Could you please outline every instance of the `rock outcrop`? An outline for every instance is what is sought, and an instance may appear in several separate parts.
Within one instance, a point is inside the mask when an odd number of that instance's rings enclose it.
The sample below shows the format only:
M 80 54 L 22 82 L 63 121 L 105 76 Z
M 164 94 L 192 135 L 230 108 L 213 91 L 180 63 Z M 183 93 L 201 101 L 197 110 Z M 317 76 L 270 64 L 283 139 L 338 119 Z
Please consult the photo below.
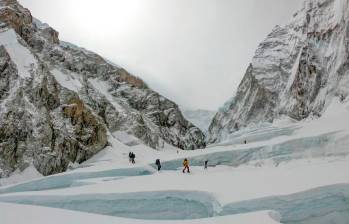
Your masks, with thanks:
M 47 175 L 65 171 L 70 163 L 79 163 L 86 160 L 104 148 L 108 143 L 107 135 L 122 132 L 132 135 L 142 143 L 146 144 L 156 149 L 162 149 L 166 143 L 186 150 L 206 147 L 203 133 L 183 117 L 177 105 L 152 90 L 140 79 L 130 74 L 125 70 L 109 62 L 100 56 L 94 53 L 59 40 L 57 31 L 33 18 L 28 10 L 24 8 L 15 0 L 0 0 L 0 178 L 10 175 L 16 169 L 22 170 L 32 163 L 41 174 Z
M 338 97 L 343 101 L 348 99 L 349 91 L 349 0 L 306 0 L 302 9 L 296 13 L 290 23 L 284 26 L 276 26 L 264 41 L 260 44 L 248 69 L 233 98 L 227 102 L 215 116 L 210 126 L 208 139 L 210 143 L 222 141 L 233 132 L 250 125 L 262 122 L 271 122 L 282 116 L 288 116 L 297 120 L 302 120 L 310 116 L 319 117 L 330 103 L 333 97 Z

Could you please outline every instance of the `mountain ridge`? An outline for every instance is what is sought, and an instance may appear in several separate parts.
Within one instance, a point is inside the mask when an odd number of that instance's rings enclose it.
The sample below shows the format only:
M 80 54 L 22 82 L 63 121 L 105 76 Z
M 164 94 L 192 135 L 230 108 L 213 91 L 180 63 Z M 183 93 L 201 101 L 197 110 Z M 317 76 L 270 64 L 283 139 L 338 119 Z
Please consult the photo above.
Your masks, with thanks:
M 264 122 L 272 122 L 279 117 L 286 116 L 299 121 L 309 117 L 320 117 L 333 98 L 338 97 L 343 101 L 347 100 L 349 83 L 348 47 L 349 43 L 349 9 L 347 0 L 307 0 L 303 5 L 302 9 L 295 13 L 291 22 L 283 26 L 276 26 L 259 46 L 233 98 L 225 105 L 224 109 L 218 112 L 210 125 L 208 143 L 219 142 L 235 131 L 253 124 Z
M 115 132 L 124 132 L 134 136 L 139 139 L 139 143 L 145 144 L 155 149 L 162 149 L 166 143 L 182 149 L 190 150 L 205 147 L 204 134 L 196 127 L 185 119 L 176 104 L 152 90 L 140 79 L 130 74 L 125 70 L 109 62 L 102 57 L 90 51 L 59 41 L 59 33 L 48 25 L 44 24 L 33 18 L 29 10 L 24 8 L 15 0 L 1 0 L 0 5 L 0 136 L 0 177 L 8 176 L 17 169 L 22 170 L 32 164 L 41 174 L 48 175 L 65 171 L 70 163 L 80 163 L 88 159 L 109 144 L 107 137 Z

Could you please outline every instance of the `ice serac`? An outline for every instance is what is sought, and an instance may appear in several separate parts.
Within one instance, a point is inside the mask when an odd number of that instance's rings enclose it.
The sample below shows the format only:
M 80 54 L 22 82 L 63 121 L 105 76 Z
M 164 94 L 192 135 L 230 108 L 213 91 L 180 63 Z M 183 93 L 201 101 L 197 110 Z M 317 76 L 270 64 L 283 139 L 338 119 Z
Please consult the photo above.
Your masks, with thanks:
M 271 122 L 282 116 L 287 116 L 293 119 L 300 120 L 310 117 L 320 117 L 334 97 L 347 102 L 349 93 L 349 0 L 306 0 L 300 10 L 294 14 L 293 19 L 285 26 L 276 26 L 263 42 L 259 46 L 234 97 L 226 103 L 215 116 L 210 126 L 208 140 L 210 142 L 219 142 L 225 139 L 231 133 L 244 127 L 262 122 Z
M 68 43 L 62 42 L 58 39 L 58 32 L 49 26 L 33 18 L 30 12 L 14 0 L 0 0 L 0 178 L 8 175 L 16 169 L 23 170 L 31 164 L 41 173 L 45 175 L 61 172 L 66 170 L 70 163 L 79 163 L 85 161 L 108 145 L 107 138 L 107 133 L 123 132 L 136 137 L 139 141 L 159 150 L 167 143 L 185 149 L 197 149 L 205 146 L 204 135 L 200 130 L 185 119 L 177 105 L 152 90 L 140 79 L 130 74 L 125 70 L 113 64 L 96 54 Z

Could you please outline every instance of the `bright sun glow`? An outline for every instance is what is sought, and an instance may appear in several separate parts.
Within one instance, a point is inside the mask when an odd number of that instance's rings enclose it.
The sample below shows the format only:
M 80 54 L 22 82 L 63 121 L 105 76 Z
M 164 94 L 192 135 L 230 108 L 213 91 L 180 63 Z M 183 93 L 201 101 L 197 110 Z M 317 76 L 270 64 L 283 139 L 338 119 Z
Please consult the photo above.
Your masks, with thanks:
M 106 31 L 111 30 L 116 28 L 121 31 L 125 29 L 129 26 L 133 24 L 139 17 L 143 4 L 141 0 L 101 0 L 97 1 L 87 0 L 75 0 L 68 3 L 70 11 L 76 19 L 74 22 L 78 24 L 84 29 L 89 30 L 93 27 L 96 27 L 95 32 L 98 32 L 98 30 L 102 30 Z

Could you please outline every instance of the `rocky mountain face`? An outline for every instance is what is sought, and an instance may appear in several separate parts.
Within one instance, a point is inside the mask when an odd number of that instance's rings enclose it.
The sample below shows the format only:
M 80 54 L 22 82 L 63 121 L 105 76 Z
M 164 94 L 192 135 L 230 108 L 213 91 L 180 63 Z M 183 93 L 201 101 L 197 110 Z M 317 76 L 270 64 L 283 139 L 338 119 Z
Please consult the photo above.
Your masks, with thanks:
M 203 133 L 183 117 L 177 105 L 152 90 L 140 79 L 94 53 L 59 40 L 57 31 L 33 18 L 30 12 L 24 8 L 15 0 L 0 0 L 0 178 L 7 176 L 16 169 L 22 170 L 32 163 L 41 174 L 47 175 L 65 171 L 70 163 L 81 163 L 103 149 L 108 143 L 108 135 L 118 132 L 126 133 L 135 137 L 142 143 L 156 149 L 161 149 L 167 143 L 186 150 L 190 150 L 205 147 L 205 142 Z
M 284 26 L 276 26 L 273 30 L 259 46 L 249 67 L 233 98 L 224 105 L 214 118 L 210 126 L 208 141 L 212 143 L 221 141 L 229 134 L 246 126 L 262 122 L 271 122 L 281 116 L 288 116 L 294 119 L 301 120 L 311 116 L 319 118 L 334 97 L 338 97 L 343 101 L 348 100 L 349 90 L 349 0 L 306 0 L 302 9 L 295 13 L 291 22 Z

